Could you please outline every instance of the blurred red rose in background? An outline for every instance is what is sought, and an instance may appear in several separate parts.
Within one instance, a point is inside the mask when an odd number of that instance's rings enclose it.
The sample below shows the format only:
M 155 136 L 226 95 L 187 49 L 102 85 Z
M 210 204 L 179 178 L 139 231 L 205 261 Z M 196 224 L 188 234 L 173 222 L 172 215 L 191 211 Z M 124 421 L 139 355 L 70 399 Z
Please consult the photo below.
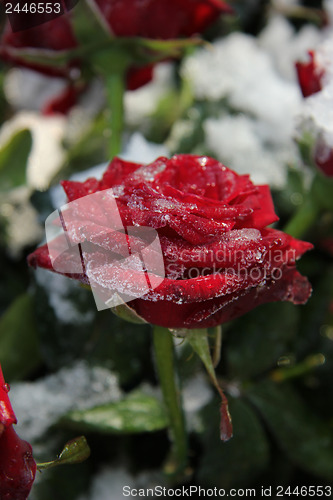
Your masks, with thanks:
M 14 413 L 8 396 L 9 386 L 5 382 L 0 365 L 0 496 L 1 500 L 23 500 L 27 499 L 35 478 L 36 470 L 36 464 L 32 455 L 32 449 L 29 443 L 20 439 L 13 428 L 13 424 L 16 424 L 16 418 Z
M 110 164 L 101 180 L 91 178 L 84 182 L 62 181 L 69 202 L 112 188 L 124 227 L 150 227 L 157 231 L 164 260 L 165 277 L 156 288 L 128 303 L 132 308 L 149 323 L 171 328 L 204 328 L 214 326 L 237 317 L 265 302 L 290 301 L 296 304 L 305 303 L 311 294 L 310 283 L 296 271 L 296 260 L 313 246 L 267 226 L 277 220 L 268 186 L 255 186 L 247 175 L 239 175 L 212 158 L 178 154 L 170 159 L 161 157 L 149 165 L 131 163 L 115 158 Z M 90 271 L 88 278 L 84 268 L 62 273 L 106 291 L 114 286 L 117 277 L 128 290 L 134 289 L 139 279 L 139 270 L 119 270 L 116 263 L 103 266 L 107 252 L 119 253 L 119 242 L 107 226 L 107 221 L 114 215 L 88 201 L 74 209 L 64 228 L 72 246 L 88 241 L 89 248 L 83 257 Z M 54 271 L 47 243 L 29 256 L 29 264 Z M 59 256 L 60 261 L 70 261 L 71 256 L 65 252 Z
M 302 93 L 305 98 L 322 91 L 324 86 L 323 79 L 325 75 L 325 68 L 316 62 L 316 55 L 314 51 L 309 51 L 310 58 L 309 62 L 297 62 L 296 65 L 297 74 Z M 325 134 L 319 133 L 317 137 L 313 153 L 313 158 L 315 163 L 318 168 L 325 176 L 332 177 L 333 175 L 333 150 L 331 140 L 327 141 L 325 138 Z
M 111 41 L 113 37 L 139 37 L 165 40 L 190 36 L 203 31 L 223 13 L 231 13 L 232 9 L 224 2 L 219 0 L 150 0 L 143 2 L 139 0 L 95 0 L 89 3 L 96 12 L 96 16 L 100 23 L 100 29 L 109 35 Z M 24 66 L 51 76 L 71 77 L 73 69 L 80 69 L 83 63 L 87 62 L 87 53 L 66 63 L 59 63 L 52 66 L 41 63 L 28 61 L 25 56 L 27 51 L 44 51 L 43 55 L 52 57 L 80 46 L 80 42 L 77 40 L 72 20 L 76 8 L 48 22 L 32 28 L 13 33 L 8 21 L 0 42 L 0 58 L 14 64 Z M 152 74 L 152 66 L 138 67 L 134 64 L 128 75 L 128 88 L 134 89 L 150 81 Z M 96 31 L 89 35 L 91 39 L 89 43 L 95 41 Z
M 316 65 L 315 56 L 314 51 L 309 51 L 309 56 L 310 60 L 307 62 L 298 62 L 295 64 L 299 83 L 303 96 L 303 97 L 307 97 L 315 93 L 320 91 L 322 88 L 322 78 L 324 74 L 324 70 Z

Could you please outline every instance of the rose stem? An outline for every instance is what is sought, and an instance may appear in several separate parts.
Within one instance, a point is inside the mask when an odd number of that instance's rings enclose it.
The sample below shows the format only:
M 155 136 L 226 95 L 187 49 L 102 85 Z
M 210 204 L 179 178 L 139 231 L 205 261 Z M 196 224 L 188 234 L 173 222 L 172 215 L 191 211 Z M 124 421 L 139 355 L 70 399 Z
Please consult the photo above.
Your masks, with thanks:
M 175 477 L 179 474 L 179 479 L 183 473 L 187 463 L 187 436 L 185 428 L 185 421 L 181 403 L 180 392 L 175 379 L 174 354 L 174 349 L 172 335 L 168 329 L 156 326 L 153 329 L 153 339 L 155 354 L 156 365 L 165 405 L 168 415 L 170 423 L 170 432 L 172 444 L 171 457 L 165 468 L 166 473 Z
M 114 72 L 109 74 L 106 79 L 106 88 L 107 98 L 111 113 L 110 120 L 110 126 L 111 136 L 109 152 L 109 159 L 111 159 L 115 156 L 120 153 L 122 144 L 122 134 L 124 127 L 124 102 L 125 80 L 125 73 L 120 71 L 121 72 Z
M 283 230 L 287 233 L 296 238 L 300 238 L 315 224 L 319 214 L 319 208 L 316 203 L 315 204 L 310 196 L 299 208 L 284 228 Z

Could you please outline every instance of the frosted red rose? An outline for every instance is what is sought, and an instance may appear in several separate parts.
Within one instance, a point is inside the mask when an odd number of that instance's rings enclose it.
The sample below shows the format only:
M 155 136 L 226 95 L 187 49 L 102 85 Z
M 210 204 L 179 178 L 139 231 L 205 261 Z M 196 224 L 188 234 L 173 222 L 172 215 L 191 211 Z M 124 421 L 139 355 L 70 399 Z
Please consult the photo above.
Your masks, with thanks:
M 27 499 L 36 474 L 36 465 L 32 455 L 32 449 L 29 443 L 20 439 L 13 428 L 13 424 L 16 424 L 16 418 L 11 405 L 8 395 L 9 386 L 5 382 L 0 365 L 0 496 L 1 500 L 23 500 Z
M 145 295 L 129 302 L 129 306 L 150 323 L 172 328 L 202 328 L 214 326 L 237 317 L 263 303 L 275 301 L 290 301 L 296 304 L 306 303 L 312 290 L 307 279 L 299 274 L 296 268 L 296 260 L 313 246 L 267 226 L 277 220 L 268 186 L 255 186 L 247 175 L 238 175 L 212 158 L 187 155 L 178 155 L 168 159 L 163 157 L 148 165 L 131 163 L 115 158 L 108 167 L 101 180 L 91 178 L 84 182 L 62 181 L 69 202 L 112 187 L 115 194 L 117 205 L 124 227 L 153 227 L 158 233 L 164 260 L 165 277 L 157 287 Z M 98 214 L 98 206 L 87 206 L 77 213 L 66 228 L 72 245 L 84 237 L 90 243 L 89 258 L 101 261 L 104 252 L 117 252 L 117 243 L 105 229 L 105 215 Z M 28 256 L 30 265 L 53 270 L 47 244 Z M 114 282 L 115 270 L 110 264 L 94 278 L 98 281 L 99 287 L 107 289 L 110 283 Z M 135 288 L 139 275 L 132 269 L 128 276 L 122 276 L 129 287 Z M 64 273 L 85 283 L 89 282 L 85 272 Z
M 101 24 L 101 30 L 109 33 L 110 41 L 114 37 L 139 37 L 155 39 L 170 39 L 189 36 L 203 31 L 224 12 L 232 12 L 231 8 L 221 0 L 150 0 L 142 2 L 141 0 L 93 0 L 92 5 L 98 12 L 97 16 Z M 32 49 L 40 51 L 43 56 L 49 55 L 51 59 L 56 55 L 69 50 L 77 48 L 80 44 L 76 37 L 72 21 L 73 11 L 69 11 L 61 16 L 38 26 L 13 33 L 8 22 L 0 43 L 0 57 L 15 64 L 22 65 L 49 75 L 65 76 L 69 77 L 71 69 L 81 67 L 82 62 L 79 58 L 73 59 L 67 64 L 48 65 L 29 62 L 25 59 L 25 51 Z M 152 65 L 144 68 L 132 67 L 128 75 L 128 83 L 130 88 L 135 88 L 147 83 L 152 77 Z M 96 42 L 94 32 L 90 42 Z M 89 56 L 83 54 L 83 60 Z

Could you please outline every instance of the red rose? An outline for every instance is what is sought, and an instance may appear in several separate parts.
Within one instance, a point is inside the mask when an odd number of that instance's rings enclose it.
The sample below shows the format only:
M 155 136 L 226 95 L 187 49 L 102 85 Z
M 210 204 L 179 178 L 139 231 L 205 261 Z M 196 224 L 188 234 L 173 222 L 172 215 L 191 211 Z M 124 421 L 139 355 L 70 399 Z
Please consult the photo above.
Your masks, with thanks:
M 306 98 L 318 92 L 322 91 L 325 84 L 323 84 L 323 78 L 325 75 L 325 69 L 322 63 L 320 66 L 316 61 L 315 54 L 313 51 L 309 51 L 310 61 L 307 63 L 296 63 L 296 67 L 299 83 L 304 97 Z M 326 176 L 331 177 L 333 176 L 333 150 L 332 146 L 323 133 L 317 134 L 316 142 L 314 147 L 313 156 L 314 161 L 319 170 Z M 323 101 L 322 108 L 324 105 L 324 99 Z
M 130 301 L 129 306 L 150 323 L 171 328 L 202 328 L 214 326 L 239 316 L 265 302 L 290 301 L 296 304 L 305 303 L 310 296 L 311 288 L 308 280 L 297 272 L 295 262 L 305 252 L 311 248 L 311 244 L 297 240 L 282 232 L 266 226 L 277 220 L 268 186 L 255 186 L 246 175 L 238 175 L 212 158 L 187 155 L 179 155 L 169 159 L 161 157 L 148 166 L 131 163 L 115 158 L 110 164 L 100 181 L 91 178 L 84 182 L 62 181 L 69 202 L 73 202 L 73 209 L 62 223 L 69 242 L 73 245 L 86 241 L 88 246 L 78 263 L 73 261 L 71 253 L 60 253 L 56 268 L 64 274 L 96 287 L 107 295 L 114 288 L 138 298 Z M 108 254 L 122 254 L 121 240 L 125 232 L 111 232 L 109 221 L 115 217 L 113 208 L 107 209 L 107 192 L 103 204 L 89 201 L 91 193 L 98 193 L 109 188 L 113 190 L 122 223 L 127 230 L 127 239 L 131 238 L 131 228 L 149 227 L 157 231 L 164 259 L 165 277 L 156 276 L 156 287 L 141 297 L 136 295 L 143 270 L 121 268 L 114 260 L 108 260 Z M 43 245 L 28 257 L 30 265 L 54 270 L 47 245 Z
M 322 78 L 324 74 L 324 70 L 317 67 L 315 60 L 315 55 L 313 51 L 308 52 L 310 58 L 309 62 L 298 62 L 295 64 L 298 78 L 302 93 L 305 98 L 313 94 L 322 90 Z
M 109 31 L 110 37 L 140 37 L 156 39 L 168 39 L 191 36 L 204 30 L 223 12 L 232 12 L 231 8 L 221 0 L 150 0 L 143 2 L 139 0 L 95 0 L 93 3 L 98 11 L 101 21 L 101 30 L 105 29 Z M 81 68 L 82 60 L 73 60 L 68 64 L 59 65 L 52 67 L 38 63 L 30 63 L 24 60 L 24 51 L 28 49 L 49 50 L 49 56 L 78 47 L 79 43 L 76 39 L 71 20 L 74 11 L 70 11 L 48 22 L 35 27 L 14 33 L 13 33 L 8 22 L 0 43 L 0 57 L 4 60 L 33 69 L 52 76 L 70 77 L 72 68 Z M 147 68 L 132 68 L 128 84 L 131 89 L 141 86 L 150 81 L 152 74 L 152 66 Z
M 9 387 L 5 382 L 0 365 L 0 496 L 1 500 L 23 500 L 27 499 L 36 474 L 36 465 L 32 455 L 32 449 L 29 443 L 20 439 L 12 426 L 16 423 L 16 418 L 11 406 L 8 395 Z

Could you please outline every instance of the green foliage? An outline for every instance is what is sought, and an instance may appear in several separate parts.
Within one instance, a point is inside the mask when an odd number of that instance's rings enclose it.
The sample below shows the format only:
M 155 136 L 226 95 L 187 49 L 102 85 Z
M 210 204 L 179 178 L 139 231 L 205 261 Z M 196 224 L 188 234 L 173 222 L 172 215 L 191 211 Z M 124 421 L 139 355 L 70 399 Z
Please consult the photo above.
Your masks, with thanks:
M 41 358 L 38 340 L 36 319 L 34 313 L 34 302 L 32 297 L 28 294 L 23 294 L 18 297 L 5 312 L 0 319 L 0 363 L 8 381 L 19 380 L 29 375 L 40 366 Z
M 62 451 L 56 459 L 50 462 L 44 463 L 38 463 L 37 466 L 39 471 L 61 465 L 75 464 L 80 463 L 84 461 L 89 458 L 90 454 L 90 449 L 87 442 L 86 438 L 83 436 L 73 439 L 66 443 Z
M 333 179 L 322 174 L 318 173 L 315 177 L 312 185 L 312 189 L 311 194 L 314 198 L 316 202 L 321 209 L 333 212 L 333 199 L 332 195 L 333 189 Z
M 292 387 L 286 384 L 277 385 L 272 382 L 264 381 L 251 388 L 247 393 L 247 397 L 260 412 L 267 426 L 272 433 L 278 445 L 292 462 L 307 471 L 319 477 L 329 480 L 333 478 L 333 433 L 329 423 L 315 415 L 311 407 L 307 406 Z
M 150 325 L 134 325 L 123 320 L 110 313 L 109 311 L 105 311 L 98 314 L 94 327 L 92 339 L 90 343 L 87 355 L 91 363 L 101 363 L 111 367 L 118 375 L 120 384 L 126 387 L 130 387 L 137 384 L 145 374 L 151 370 L 150 341 Z
M 168 422 L 163 406 L 160 400 L 153 396 L 145 393 L 139 389 L 132 392 L 118 402 L 111 403 L 93 408 L 88 410 L 77 411 L 73 411 L 66 416 L 61 420 L 61 424 L 67 426 L 86 432 L 91 431 L 107 434 L 120 433 L 130 434 L 134 433 L 151 432 L 163 429 L 167 426 Z
M 61 492 L 61 500 L 73 500 L 80 493 L 84 494 L 89 487 L 89 481 L 92 471 L 89 461 L 80 464 L 69 466 L 59 467 L 39 473 L 36 473 L 40 475 L 39 482 L 34 485 L 34 498 L 41 500 L 47 499 L 50 500 L 59 500 L 59 492 Z
M 291 215 L 298 207 L 303 202 L 306 195 L 304 184 L 303 173 L 301 170 L 291 166 L 288 167 L 287 174 L 287 180 L 286 184 L 285 189 L 276 191 L 274 193 L 274 200 L 277 212 L 278 212 L 279 216 L 287 217 Z
M 26 180 L 26 169 L 28 156 L 32 145 L 32 138 L 29 130 L 22 130 L 13 135 L 9 141 L 4 145 L 0 151 L 0 191 L 5 191 L 25 184 Z
M 245 381 L 257 376 L 264 374 L 267 370 L 275 366 L 280 356 L 288 354 L 291 348 L 292 342 L 297 333 L 297 325 L 300 311 L 291 304 L 287 303 L 273 303 L 264 305 L 252 311 L 238 320 L 235 324 L 231 325 L 226 337 L 228 356 L 227 360 L 230 376 Z
M 219 439 L 219 415 L 216 410 L 219 403 L 215 398 L 201 413 L 201 426 L 202 430 L 200 437 L 203 449 L 199 464 L 198 481 L 208 487 L 219 487 L 223 488 L 238 487 L 253 484 L 257 476 L 268 466 L 270 455 L 268 438 L 258 416 L 248 403 L 242 399 L 229 398 L 230 411 L 232 415 L 234 430 L 234 437 L 226 443 L 222 443 Z

